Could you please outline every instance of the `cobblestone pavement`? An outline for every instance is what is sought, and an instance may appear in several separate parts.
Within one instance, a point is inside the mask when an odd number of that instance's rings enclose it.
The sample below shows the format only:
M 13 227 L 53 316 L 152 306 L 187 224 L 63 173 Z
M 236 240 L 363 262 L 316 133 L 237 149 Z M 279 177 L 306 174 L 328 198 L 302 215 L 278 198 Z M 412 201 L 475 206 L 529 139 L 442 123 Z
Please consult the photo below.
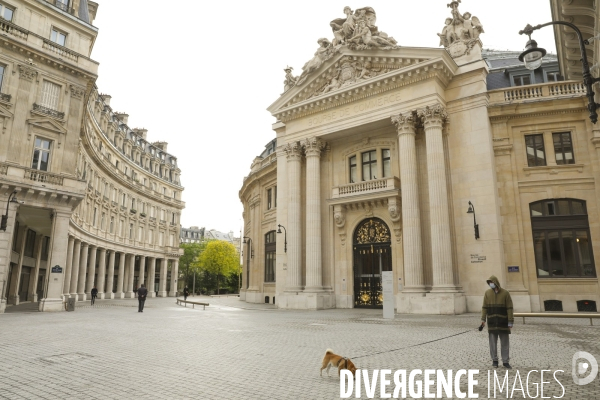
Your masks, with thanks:
M 0 399 L 116 399 L 133 398 L 166 399 L 340 399 L 340 384 L 334 369 L 330 376 L 319 377 L 320 362 L 327 347 L 353 359 L 359 368 L 400 370 L 427 369 L 479 369 L 475 392 L 488 399 L 487 375 L 491 368 L 486 331 L 478 333 L 479 315 L 444 316 L 396 315 L 395 320 L 383 320 L 381 310 L 284 311 L 265 305 L 246 304 L 233 297 L 204 299 L 212 304 L 205 311 L 177 306 L 172 298 L 148 299 L 144 313 L 138 313 L 136 300 L 97 301 L 94 307 L 80 302 L 75 312 L 51 313 L 24 312 L 0 314 Z M 514 369 L 508 373 L 510 388 L 517 382 L 513 398 L 522 398 L 529 388 L 530 397 L 538 397 L 540 372 L 532 372 L 527 386 L 527 373 L 532 370 L 552 370 L 544 376 L 544 397 L 561 397 L 562 389 L 551 375 L 556 370 L 565 370 L 556 376 L 565 388 L 564 399 L 600 399 L 600 376 L 587 386 L 574 385 L 571 375 L 571 362 L 575 351 L 587 351 L 600 360 L 600 326 L 589 326 L 589 320 L 548 319 L 529 319 L 525 326 L 518 319 L 511 338 L 511 363 Z M 503 394 L 497 393 L 496 398 L 507 398 L 506 385 Z M 516 377 L 517 370 L 522 380 L 523 393 Z M 466 392 L 466 379 L 461 379 L 461 389 Z M 505 368 L 496 370 L 504 378 Z M 378 387 L 374 398 L 380 398 Z

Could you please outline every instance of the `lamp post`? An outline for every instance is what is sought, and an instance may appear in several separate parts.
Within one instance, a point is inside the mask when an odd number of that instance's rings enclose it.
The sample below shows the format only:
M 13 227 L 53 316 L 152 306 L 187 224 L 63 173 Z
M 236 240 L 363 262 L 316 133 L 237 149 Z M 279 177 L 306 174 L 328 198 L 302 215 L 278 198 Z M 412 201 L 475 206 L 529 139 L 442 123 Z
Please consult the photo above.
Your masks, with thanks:
M 248 237 L 243 237 L 243 243 L 246 244 L 246 239 L 248 240 L 248 244 L 249 250 L 247 259 L 246 270 L 247 271 L 246 278 L 247 283 L 246 286 L 247 290 L 249 288 L 249 284 L 250 266 L 250 258 L 253 258 L 253 252 L 251 244 L 252 240 Z
M 15 189 L 9 196 L 7 203 L 6 212 L 1 218 L 0 226 L 0 230 L 6 231 L 7 227 L 8 217 L 9 207 L 10 203 L 18 203 L 18 201 L 16 197 L 17 192 Z
M 283 225 L 279 224 L 278 223 L 278 228 L 277 232 L 278 234 L 282 233 L 281 230 L 282 227 L 284 230 L 284 252 L 288 253 L 287 252 L 287 233 L 286 229 Z
M 476 222 L 475 210 L 473 205 L 470 200 L 468 203 L 469 204 L 469 208 L 467 212 L 467 213 L 471 214 L 472 213 L 474 217 L 474 226 L 475 238 L 476 240 L 479 239 L 479 230 L 478 225 Z
M 588 109 L 592 123 L 596 123 L 598 119 L 597 109 L 600 105 L 594 101 L 593 84 L 600 81 L 600 78 L 592 78 L 585 48 L 585 45 L 589 45 L 589 41 L 583 39 L 581 32 L 574 24 L 563 21 L 554 21 L 534 26 L 528 25 L 522 30 L 518 34 L 525 34 L 529 36 L 529 40 L 526 45 L 526 50 L 519 56 L 519 60 L 524 62 L 526 68 L 533 70 L 537 68 L 541 65 L 543 56 L 547 53 L 545 49 L 537 47 L 537 42 L 531 39 L 531 35 L 534 31 L 550 25 L 564 25 L 573 29 L 577 34 L 579 41 L 583 71 L 583 83 L 586 89 L 586 95 L 588 99 Z

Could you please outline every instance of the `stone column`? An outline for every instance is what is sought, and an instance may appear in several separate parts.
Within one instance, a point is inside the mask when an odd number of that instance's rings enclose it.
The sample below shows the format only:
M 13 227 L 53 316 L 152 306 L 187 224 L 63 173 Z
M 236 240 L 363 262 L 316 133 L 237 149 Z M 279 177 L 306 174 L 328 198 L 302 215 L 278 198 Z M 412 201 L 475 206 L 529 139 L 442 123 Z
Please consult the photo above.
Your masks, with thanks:
M 85 286 L 88 260 L 89 252 L 89 244 L 84 242 L 81 247 L 81 254 L 79 270 L 79 274 L 77 288 L 78 301 L 85 301 L 86 299 Z
M 75 238 L 73 236 L 69 236 L 68 246 L 67 251 L 67 261 L 65 271 L 63 290 L 65 297 L 69 297 L 70 289 L 70 283 L 72 270 L 73 260 L 73 255 Z
M 99 249 L 99 260 L 97 284 L 98 294 L 98 299 L 103 299 L 105 291 L 106 259 L 106 249 Z
M 53 222 L 51 238 L 50 255 L 48 262 L 47 279 L 47 287 L 44 296 L 46 297 L 39 302 L 39 311 L 63 311 L 64 309 L 62 296 L 64 277 L 63 275 L 67 260 L 68 234 L 71 213 L 53 210 Z M 51 273 L 51 267 L 58 266 L 62 268 L 62 273 Z
M 392 122 L 397 126 L 399 145 L 399 155 L 401 176 L 402 210 L 404 265 L 405 286 L 402 292 L 415 292 L 420 293 L 425 292 L 423 271 L 420 214 L 416 152 L 415 141 L 415 115 L 411 113 L 392 116 Z
M 424 125 L 426 137 L 427 165 L 429 192 L 429 198 L 433 277 L 433 283 L 432 292 L 438 292 L 457 291 L 454 283 L 450 231 L 449 211 L 444 149 L 442 131 L 443 125 L 447 119 L 447 113 L 441 105 L 437 104 L 419 111 L 419 115 Z
M 176 297 L 177 295 L 178 269 L 178 263 L 179 261 L 180 260 L 176 259 L 172 261 L 171 274 L 171 290 L 169 294 L 170 297 Z
M 97 246 L 92 245 L 90 248 L 90 252 L 87 273 L 86 294 L 91 297 L 91 291 L 94 286 L 95 282 L 96 263 L 97 253 Z
M 118 271 L 117 286 L 114 298 L 120 299 L 124 298 L 123 287 L 124 278 L 125 272 L 125 253 L 121 252 L 119 254 L 119 266 Z
M 147 282 L 148 296 L 151 297 L 156 297 L 155 284 L 155 277 L 156 271 L 155 273 L 156 258 L 154 257 L 150 257 L 148 258 L 149 266 L 148 271 Z
M 302 239 L 301 203 L 301 162 L 302 156 L 301 147 L 299 142 L 293 142 L 286 145 L 284 149 L 287 155 L 288 179 L 288 224 L 287 231 L 288 235 L 287 270 L 286 292 L 297 292 L 302 291 L 301 262 Z
M 36 237 L 35 248 L 34 252 L 35 258 L 35 267 L 33 272 L 30 276 L 28 295 L 28 300 L 34 302 L 38 302 L 37 293 L 37 286 L 39 274 L 41 260 L 42 250 L 42 246 L 44 238 L 44 234 L 37 234 Z M 47 265 L 47 273 L 50 273 L 51 266 Z
M 73 258 L 71 272 L 71 276 L 70 287 L 71 297 L 77 299 L 77 285 L 79 273 L 79 268 L 81 256 L 81 242 L 79 239 L 75 239 L 75 242 L 73 252 Z
M 114 299 L 113 285 L 114 287 L 114 279 L 115 259 L 116 253 L 114 250 L 110 250 L 108 268 L 107 272 L 106 289 L 105 293 L 99 298 L 103 299 L 105 298 L 110 299 Z
M 167 259 L 160 259 L 160 268 L 159 287 L 158 296 L 161 297 L 167 297 L 166 285 L 167 277 Z
M 140 287 L 143 283 L 146 287 L 145 276 L 145 272 L 146 256 L 140 256 L 139 268 L 139 272 L 138 287 Z
M 126 292 L 125 297 L 128 298 L 133 298 L 135 297 L 135 293 L 133 291 L 133 286 L 135 270 L 135 255 L 130 253 L 129 257 L 129 261 L 127 271 L 128 279 L 127 286 L 125 290 Z
M 24 255 L 24 251 L 26 242 L 26 234 L 28 229 L 27 225 L 19 228 L 20 232 L 17 234 L 20 239 L 19 254 L 19 260 L 16 269 L 13 269 L 11 279 L 11 284 L 9 290 L 8 303 L 14 305 L 19 305 L 19 293 L 18 295 L 20 285 L 22 268 Z
M 321 206 L 320 183 L 320 158 L 322 150 L 325 148 L 325 143 L 320 139 L 313 137 L 303 142 L 303 146 L 306 156 L 306 266 L 306 292 L 318 292 L 323 290 L 322 282 L 321 225 Z

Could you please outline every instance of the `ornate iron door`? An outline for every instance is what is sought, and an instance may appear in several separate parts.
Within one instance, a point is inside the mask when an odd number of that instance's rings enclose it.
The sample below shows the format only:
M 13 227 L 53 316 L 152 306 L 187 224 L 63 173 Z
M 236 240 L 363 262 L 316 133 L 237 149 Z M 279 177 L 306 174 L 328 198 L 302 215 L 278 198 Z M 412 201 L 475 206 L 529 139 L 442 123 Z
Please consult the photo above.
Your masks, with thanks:
M 354 307 L 382 308 L 382 299 L 381 271 L 392 271 L 390 239 L 390 233 L 386 224 L 378 218 L 372 218 L 362 222 L 355 231 L 353 248 L 354 252 L 353 260 L 354 280 Z

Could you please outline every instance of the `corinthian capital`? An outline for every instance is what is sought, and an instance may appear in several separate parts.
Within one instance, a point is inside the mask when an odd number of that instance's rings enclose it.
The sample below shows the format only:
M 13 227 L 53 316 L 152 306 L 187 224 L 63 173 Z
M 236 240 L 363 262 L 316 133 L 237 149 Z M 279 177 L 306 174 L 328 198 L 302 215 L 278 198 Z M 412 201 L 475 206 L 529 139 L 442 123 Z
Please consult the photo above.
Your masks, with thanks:
M 306 139 L 302 144 L 302 148 L 303 147 L 307 156 L 320 156 L 321 151 L 325 149 L 326 143 L 320 139 L 315 137 Z
M 300 159 L 302 154 L 302 148 L 299 142 L 298 141 L 294 141 L 285 145 L 284 150 L 286 154 L 288 160 Z
M 448 119 L 448 116 L 445 108 L 439 104 L 436 104 L 432 106 L 428 106 L 424 109 L 418 111 L 418 116 L 421 120 L 423 124 L 425 129 L 432 127 L 437 127 L 442 128 L 444 124 Z
M 409 112 L 404 114 L 393 115 L 391 118 L 392 123 L 396 126 L 399 135 L 407 133 L 414 135 L 415 133 L 415 126 L 416 120 L 414 112 Z

